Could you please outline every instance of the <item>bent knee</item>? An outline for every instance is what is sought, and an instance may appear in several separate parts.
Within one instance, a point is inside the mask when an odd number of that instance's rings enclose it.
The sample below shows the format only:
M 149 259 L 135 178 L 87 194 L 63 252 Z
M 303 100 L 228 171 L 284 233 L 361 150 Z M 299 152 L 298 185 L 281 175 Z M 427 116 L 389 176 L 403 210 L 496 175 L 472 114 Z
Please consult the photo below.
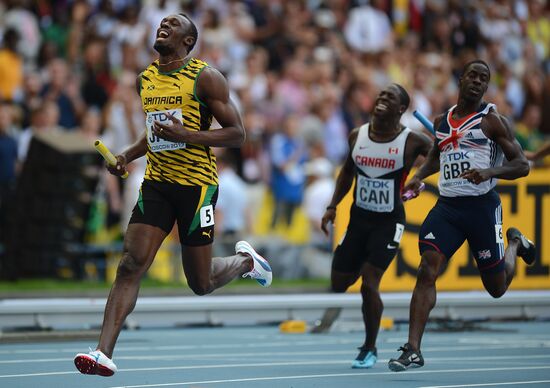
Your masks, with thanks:
M 435 252 L 430 251 L 426 252 L 422 255 L 421 262 L 418 269 L 417 278 L 419 282 L 423 283 L 427 283 L 431 284 L 435 282 L 438 276 L 440 266 L 444 259 L 441 255 Z
M 203 296 L 211 293 L 213 290 L 209 282 L 193 282 L 188 284 L 193 293 L 199 296 Z
M 345 293 L 349 287 L 349 285 L 345 284 L 332 284 L 331 287 L 331 291 L 334 293 Z
M 379 293 L 379 289 L 378 285 L 374 285 L 368 282 L 363 282 L 361 286 L 361 293 L 364 294 L 375 294 Z
M 506 288 L 495 288 L 493 289 L 487 289 L 487 291 L 493 298 L 497 299 L 501 297 L 505 294 L 506 290 Z
M 117 271 L 117 277 L 125 278 L 137 276 L 141 275 L 143 271 L 143 267 L 140 263 L 140 261 L 133 256 L 126 252 L 123 256 L 118 266 Z

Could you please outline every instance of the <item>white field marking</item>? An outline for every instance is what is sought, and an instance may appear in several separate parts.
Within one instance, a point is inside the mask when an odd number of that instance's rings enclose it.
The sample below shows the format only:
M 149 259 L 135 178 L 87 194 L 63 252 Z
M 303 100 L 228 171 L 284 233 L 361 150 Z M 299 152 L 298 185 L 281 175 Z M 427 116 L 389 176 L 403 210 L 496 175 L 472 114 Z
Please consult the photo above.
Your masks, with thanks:
M 230 349 L 257 348 L 260 344 L 234 344 L 190 345 L 149 346 L 123 347 L 125 346 L 117 347 L 116 353 L 126 352 L 147 351 L 145 352 L 156 351 L 185 350 L 210 349 Z M 550 347 L 550 342 L 531 341 L 517 340 L 519 341 L 495 344 L 491 344 L 486 346 L 479 346 L 479 343 L 469 345 L 453 346 L 452 350 L 457 351 L 482 350 L 516 348 L 531 348 Z M 78 353 L 83 348 L 64 348 L 60 349 L 52 348 L 46 349 L 24 349 L 0 350 L 0 354 L 32 354 L 71 353 Z M 307 345 L 317 346 L 352 345 L 357 345 L 357 339 L 328 341 L 324 342 L 318 341 L 307 342 Z M 270 347 L 277 348 L 286 346 L 295 348 L 299 343 L 293 342 L 273 342 L 271 343 L 261 343 L 262 348 Z M 442 346 L 438 347 L 424 347 L 422 352 L 435 351 L 449 351 L 449 346 Z M 379 348 L 379 352 L 394 352 L 397 350 Z M 388 341 L 381 341 L 381 345 L 387 342 Z M 403 344 L 403 341 L 398 342 Z
M 232 353 L 229 359 L 241 360 L 246 357 L 257 359 L 258 357 L 275 356 L 285 357 L 288 362 L 288 357 L 297 356 L 343 355 L 352 357 L 356 352 L 348 351 L 319 351 L 297 352 L 269 352 L 247 353 Z M 117 362 L 121 360 L 142 361 L 174 361 L 192 359 L 192 360 L 213 359 L 219 359 L 228 360 L 227 355 L 213 354 L 189 355 L 161 355 L 139 356 L 124 356 L 116 357 Z M 459 361 L 463 362 L 474 361 L 499 360 L 503 361 L 510 360 L 517 362 L 518 356 L 513 355 L 509 356 L 478 356 L 456 357 L 440 357 L 434 358 L 428 357 L 424 359 L 432 363 L 437 363 L 451 361 Z M 62 362 L 68 362 L 74 360 L 71 358 L 54 358 L 50 359 L 27 359 L 5 360 L 0 360 L 0 364 L 35 363 Z M 542 355 L 522 355 L 520 359 L 524 360 L 545 359 L 550 358 L 550 354 Z M 389 359 L 378 359 L 378 363 L 389 361 Z
M 307 375 L 281 376 L 250 378 L 219 380 L 213 380 L 186 382 L 139 385 L 113 386 L 109 388 L 141 388 L 156 387 L 179 386 L 201 384 L 232 383 L 237 382 L 257 381 L 280 380 L 307 379 L 334 377 L 365 376 L 384 375 L 394 375 L 399 372 L 393 372 L 376 372 L 354 373 L 329 374 Z M 416 370 L 406 372 L 409 374 L 433 374 L 454 373 L 477 372 L 499 371 L 522 370 L 550 369 L 550 366 L 542 366 L 540 367 L 521 367 L 499 368 L 462 369 L 440 370 Z
M 235 368 L 244 367 L 242 368 L 281 366 L 295 366 L 300 365 L 304 366 L 313 365 L 349 365 L 350 360 L 340 360 L 299 361 L 275 362 L 261 363 L 218 364 L 214 366 L 211 364 L 204 365 L 186 366 L 151 367 L 145 368 L 133 368 L 119 369 L 117 373 L 128 372 L 138 372 L 174 370 L 191 370 L 212 369 Z M 508 367 L 496 368 L 466 369 L 430 371 L 420 371 L 423 373 L 441 373 L 445 372 L 448 373 L 470 371 L 490 371 L 513 370 L 525 370 L 550 369 L 550 366 L 546 365 L 542 366 Z M 62 375 L 70 374 L 79 372 L 63 371 L 58 372 L 53 372 L 22 374 L 0 375 L 0 378 L 8 378 L 31 377 L 41 376 Z M 397 372 L 380 372 L 378 374 L 393 374 Z M 385 363 L 389 361 L 388 359 L 381 359 L 379 363 Z M 415 370 L 413 373 L 417 373 Z
M 539 380 L 535 381 L 523 381 L 509 382 L 487 383 L 473 384 L 455 385 L 433 386 L 423 386 L 418 388 L 449 388 L 470 387 L 476 387 L 491 386 L 512 385 L 519 384 L 523 385 L 528 384 L 538 384 L 549 383 L 550 380 Z

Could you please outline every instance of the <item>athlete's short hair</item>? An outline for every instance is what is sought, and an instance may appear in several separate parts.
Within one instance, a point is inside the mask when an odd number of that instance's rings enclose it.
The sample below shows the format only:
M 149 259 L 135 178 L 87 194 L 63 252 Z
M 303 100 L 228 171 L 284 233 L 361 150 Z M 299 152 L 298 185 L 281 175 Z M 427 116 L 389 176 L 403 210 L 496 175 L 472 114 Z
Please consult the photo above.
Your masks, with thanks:
M 484 61 L 480 59 L 476 59 L 476 60 L 469 61 L 469 62 L 465 64 L 462 70 L 461 76 L 465 74 L 467 72 L 469 67 L 474 64 L 479 64 L 485 66 L 487 69 L 489 74 L 489 78 L 491 77 L 491 73 L 489 65 Z
M 407 110 L 408 109 L 410 102 L 410 97 L 406 90 L 400 85 L 396 83 L 392 84 L 395 85 L 399 91 L 399 95 L 402 106 L 403 104 Z
M 188 51 L 188 53 L 192 51 L 198 39 L 198 31 L 196 26 L 192 20 L 185 14 L 183 13 L 179 13 L 179 14 L 188 20 L 190 24 L 190 35 L 195 39 L 193 44 L 189 46 Z

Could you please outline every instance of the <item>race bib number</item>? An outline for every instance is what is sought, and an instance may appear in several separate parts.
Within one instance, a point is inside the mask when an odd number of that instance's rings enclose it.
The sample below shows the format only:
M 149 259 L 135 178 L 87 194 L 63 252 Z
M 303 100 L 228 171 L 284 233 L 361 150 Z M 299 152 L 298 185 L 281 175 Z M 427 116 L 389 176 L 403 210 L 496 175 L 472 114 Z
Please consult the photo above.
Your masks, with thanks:
M 404 230 L 404 225 L 399 223 L 396 223 L 394 236 L 393 241 L 399 244 L 402 238 Z
M 466 151 L 460 150 L 456 152 L 448 152 L 444 154 L 441 154 L 441 183 L 442 187 L 452 187 L 470 184 L 469 181 L 459 177 L 463 172 L 472 168 L 475 155 L 474 151 L 470 150 Z
M 207 205 L 209 206 L 202 207 L 200 210 L 200 225 L 202 228 L 214 225 L 214 210 L 212 205 Z
M 499 243 L 504 243 L 503 235 L 502 224 L 496 224 L 495 227 L 495 234 L 496 242 Z
M 394 181 L 390 179 L 373 179 L 362 176 L 358 176 L 356 188 L 356 203 L 359 207 L 370 211 L 379 212 L 391 212 L 394 208 Z
M 158 122 L 162 124 L 167 124 L 171 125 L 174 123 L 168 118 L 167 113 L 169 113 L 181 122 L 182 120 L 182 112 L 180 108 L 161 111 L 147 112 L 146 122 L 147 132 L 147 140 L 151 151 L 156 153 L 157 152 L 168 151 L 186 148 L 186 143 L 173 142 L 161 138 L 155 135 L 152 129 L 154 122 Z

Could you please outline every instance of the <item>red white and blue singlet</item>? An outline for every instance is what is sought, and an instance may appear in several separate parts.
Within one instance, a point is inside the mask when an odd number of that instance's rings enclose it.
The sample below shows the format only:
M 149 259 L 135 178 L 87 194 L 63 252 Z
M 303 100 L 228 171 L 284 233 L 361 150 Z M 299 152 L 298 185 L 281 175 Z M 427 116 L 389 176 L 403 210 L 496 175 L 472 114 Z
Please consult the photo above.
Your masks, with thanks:
M 440 165 L 439 188 L 440 195 L 446 197 L 471 196 L 477 196 L 485 194 L 495 187 L 497 180 L 493 178 L 477 185 L 459 177 L 462 172 L 469 169 L 484 169 L 502 165 L 503 159 L 503 153 L 500 146 L 486 136 L 481 128 L 481 121 L 492 109 L 496 111 L 496 105 L 489 103 L 483 103 L 478 111 L 458 121 L 451 118 L 456 105 L 449 109 L 436 130 L 436 138 L 440 153 Z
M 421 254 L 428 250 L 435 250 L 450 259 L 466 239 L 481 273 L 496 273 L 504 270 L 504 245 L 502 225 L 502 209 L 500 199 L 494 188 L 496 184 L 496 179 L 491 179 L 476 185 L 460 177 L 461 172 L 471 169 L 484 169 L 502 165 L 504 155 L 499 145 L 485 135 L 481 127 L 482 120 L 492 109 L 496 109 L 495 105 L 484 103 L 478 111 L 458 121 L 451 118 L 454 107 L 450 109 L 436 130 L 437 145 L 440 152 L 440 172 L 439 185 L 440 197 L 424 221 L 419 232 L 419 249 Z

